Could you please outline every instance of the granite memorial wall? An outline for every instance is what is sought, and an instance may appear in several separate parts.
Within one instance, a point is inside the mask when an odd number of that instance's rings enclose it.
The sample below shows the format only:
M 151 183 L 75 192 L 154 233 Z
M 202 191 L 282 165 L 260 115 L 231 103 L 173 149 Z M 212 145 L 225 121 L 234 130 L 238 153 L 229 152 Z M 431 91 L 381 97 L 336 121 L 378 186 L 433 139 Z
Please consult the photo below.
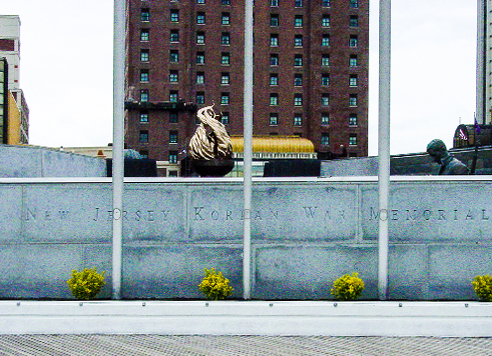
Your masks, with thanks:
M 478 274 L 490 274 L 492 270 L 492 213 L 490 181 L 477 177 L 466 180 L 430 177 L 392 181 L 389 211 L 378 211 L 378 182 L 368 177 L 362 179 L 260 179 L 253 184 L 252 210 L 244 213 L 242 181 L 233 179 L 136 180 L 125 184 L 123 222 L 122 299 L 160 299 L 203 298 L 197 287 L 203 276 L 203 269 L 213 267 L 222 271 L 231 281 L 236 299 L 242 297 L 242 239 L 244 218 L 251 218 L 252 240 L 252 299 L 331 299 L 330 292 L 333 281 L 345 273 L 358 272 L 366 284 L 363 299 L 377 299 L 378 241 L 378 219 L 389 219 L 389 298 L 416 300 L 459 300 L 476 299 L 470 281 Z M 107 283 L 100 298 L 111 298 L 112 187 L 109 178 L 79 180 L 0 179 L 0 262 L 0 299 L 72 299 L 66 284 L 72 270 L 97 266 L 99 271 L 106 271 Z

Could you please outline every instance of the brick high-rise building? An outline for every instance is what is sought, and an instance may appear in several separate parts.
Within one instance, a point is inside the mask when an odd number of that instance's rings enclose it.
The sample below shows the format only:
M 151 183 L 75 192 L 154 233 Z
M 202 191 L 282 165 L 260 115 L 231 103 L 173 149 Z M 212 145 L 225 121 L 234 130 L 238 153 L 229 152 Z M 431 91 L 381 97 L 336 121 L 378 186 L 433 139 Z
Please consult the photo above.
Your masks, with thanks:
M 256 0 L 254 10 L 254 135 L 299 135 L 312 141 L 320 157 L 328 157 L 332 154 L 340 154 L 343 146 L 351 156 L 367 156 L 368 109 L 369 0 Z M 128 146 L 154 159 L 174 162 L 180 159 L 196 126 L 194 109 L 215 102 L 217 111 L 223 112 L 223 121 L 231 135 L 243 135 L 244 0 L 128 0 L 127 13 L 127 43 L 126 74 L 127 100 L 126 142 Z

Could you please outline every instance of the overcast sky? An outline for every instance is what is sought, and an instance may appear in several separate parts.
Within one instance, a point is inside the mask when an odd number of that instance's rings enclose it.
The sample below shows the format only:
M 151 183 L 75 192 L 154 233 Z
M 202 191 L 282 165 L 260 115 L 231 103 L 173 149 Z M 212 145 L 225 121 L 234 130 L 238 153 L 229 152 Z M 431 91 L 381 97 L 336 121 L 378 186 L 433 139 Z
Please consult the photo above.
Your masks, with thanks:
M 89 146 L 106 145 L 112 141 L 112 62 L 113 0 L 0 0 L 0 10 L 2 15 L 19 15 L 21 20 L 21 44 L 20 85 L 24 92 L 30 111 L 30 144 L 46 146 Z M 476 1 L 452 0 L 392 0 L 391 144 L 391 154 L 422 152 L 430 140 L 440 137 L 449 146 L 458 123 L 472 123 L 475 109 Z M 378 127 L 378 11 L 379 1 L 373 0 L 370 6 L 371 18 L 369 118 L 369 155 L 377 155 Z

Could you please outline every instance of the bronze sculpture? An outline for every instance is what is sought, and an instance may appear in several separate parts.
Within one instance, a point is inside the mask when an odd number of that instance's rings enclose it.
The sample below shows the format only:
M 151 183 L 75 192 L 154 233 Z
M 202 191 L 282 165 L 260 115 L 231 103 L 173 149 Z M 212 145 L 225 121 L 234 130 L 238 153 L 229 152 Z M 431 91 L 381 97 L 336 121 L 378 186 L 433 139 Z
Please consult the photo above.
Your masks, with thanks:
M 441 165 L 438 175 L 468 175 L 469 171 L 466 165 L 453 156 L 449 154 L 449 153 L 443 141 L 439 139 L 434 139 L 428 144 L 427 149 L 427 153 L 433 158 L 435 162 Z
M 193 169 L 201 176 L 223 176 L 231 171 L 234 165 L 232 158 L 233 149 L 232 148 L 232 143 L 225 127 L 220 120 L 222 115 L 215 113 L 213 105 L 201 108 L 197 113 L 197 117 L 201 121 L 190 141 L 189 146 L 189 153 Z

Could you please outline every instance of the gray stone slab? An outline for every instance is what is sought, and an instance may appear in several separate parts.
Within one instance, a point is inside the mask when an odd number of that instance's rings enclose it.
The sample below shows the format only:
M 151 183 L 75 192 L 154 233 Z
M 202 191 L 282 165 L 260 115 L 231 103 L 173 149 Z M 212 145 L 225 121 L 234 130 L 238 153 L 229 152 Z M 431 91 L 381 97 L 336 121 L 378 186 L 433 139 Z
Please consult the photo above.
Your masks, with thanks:
M 74 244 L 70 245 L 60 244 L 53 245 L 47 244 L 33 244 L 29 245 L 3 245 L 0 250 L 0 298 L 5 299 L 29 298 L 44 299 L 73 299 L 66 283 L 70 277 L 72 269 L 79 269 L 82 264 L 84 251 L 83 245 Z
M 17 212 L 21 217 L 23 226 L 22 235 L 18 237 L 23 241 L 48 243 L 53 242 L 83 242 L 88 243 L 101 242 L 106 243 L 110 241 L 112 234 L 111 218 L 103 213 L 111 210 L 112 195 L 110 185 L 100 186 L 96 184 L 49 184 L 45 185 L 24 185 L 24 202 L 22 212 Z
M 124 195 L 123 227 L 124 241 L 129 243 L 138 241 L 143 242 L 155 242 L 184 241 L 188 242 L 189 238 L 186 233 L 187 220 L 186 201 L 186 190 L 181 187 L 173 185 L 151 185 L 142 184 L 128 186 Z M 111 222 L 112 215 L 111 211 L 103 212 Z
M 0 233 L 0 239 L 1 243 L 17 243 L 21 232 L 21 221 L 19 218 L 19 213 L 22 209 L 22 186 L 5 185 L 0 187 L 0 220 L 1 224 Z
M 390 196 L 389 211 L 380 215 L 377 204 L 377 187 L 373 186 L 362 187 L 362 227 L 364 238 L 369 239 L 375 239 L 378 235 L 378 218 L 386 218 L 390 221 L 390 241 L 415 242 L 440 242 L 467 241 L 471 242 L 490 241 L 492 237 L 492 209 L 488 198 L 492 193 L 492 186 L 488 184 L 479 184 L 467 182 L 445 182 L 392 183 Z
M 123 269 L 122 278 L 123 292 L 122 296 L 126 299 L 182 298 L 204 298 L 203 294 L 199 291 L 198 286 L 205 275 L 204 268 L 214 268 L 230 280 L 230 285 L 235 289 L 232 298 L 240 298 L 242 294 L 242 246 L 228 246 L 214 245 L 208 246 L 178 245 L 165 245 L 163 246 L 125 246 L 123 253 Z
M 468 245 L 462 246 L 458 245 L 452 246 L 433 246 L 429 247 L 430 255 L 430 260 L 428 273 L 430 277 L 429 295 L 429 299 L 458 300 L 478 300 L 471 283 L 475 276 L 480 275 L 490 275 L 492 270 L 492 245 L 488 244 L 484 246 L 477 245 L 473 246 Z
M 287 184 L 277 185 L 273 184 L 265 187 L 261 186 L 255 189 L 252 217 L 252 228 L 255 239 L 280 241 L 293 240 L 346 240 L 355 239 L 358 221 L 357 207 L 357 187 L 353 185 L 339 185 L 335 188 L 329 185 L 307 184 Z
M 357 272 L 364 282 L 366 288 L 363 294 L 362 299 L 372 299 L 377 297 L 377 251 L 374 247 L 366 246 L 355 247 L 337 246 L 316 247 L 306 246 L 271 246 L 273 247 L 256 248 L 254 296 L 259 299 L 334 299 L 330 292 L 334 281 L 346 274 Z

